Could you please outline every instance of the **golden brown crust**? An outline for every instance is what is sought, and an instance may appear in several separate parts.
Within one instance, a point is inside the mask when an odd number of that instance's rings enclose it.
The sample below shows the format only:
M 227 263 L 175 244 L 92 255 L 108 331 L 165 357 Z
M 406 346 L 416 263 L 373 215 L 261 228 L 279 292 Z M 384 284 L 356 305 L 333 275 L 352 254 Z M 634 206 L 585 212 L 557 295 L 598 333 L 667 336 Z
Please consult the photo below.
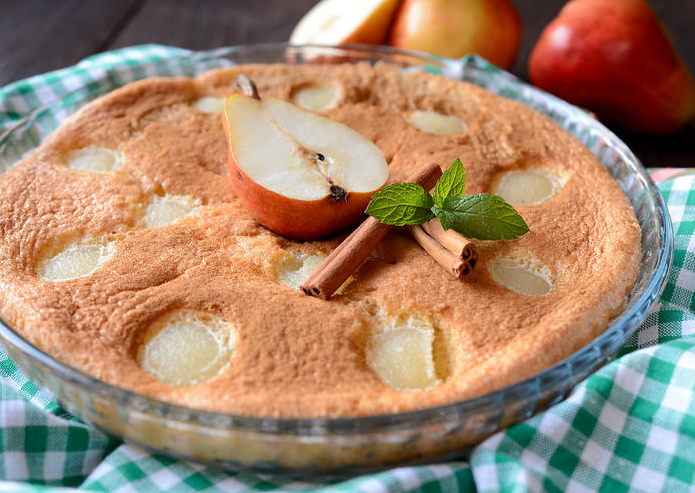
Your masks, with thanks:
M 106 381 L 149 396 L 202 409 L 244 414 L 287 417 L 350 416 L 410 410 L 467 398 L 508 385 L 553 364 L 589 342 L 620 309 L 636 275 L 640 254 L 640 231 L 629 203 L 595 157 L 580 143 L 537 112 L 469 85 L 423 74 L 400 74 L 390 67 L 346 66 L 254 66 L 217 70 L 193 79 L 159 79 L 137 82 L 109 94 L 73 116 L 28 157 L 0 179 L 0 273 L 2 313 L 29 340 L 64 362 Z M 380 146 L 391 168 L 390 182 L 400 180 L 433 159 L 445 165 L 460 156 L 468 173 L 467 193 L 489 191 L 497 172 L 527 165 L 548 167 L 567 181 L 556 197 L 542 204 L 517 207 L 532 231 L 516 241 L 480 242 L 478 269 L 466 280 L 453 279 L 403 232 L 392 232 L 360 269 L 345 294 L 323 302 L 279 285 L 266 263 L 284 250 L 327 254 L 341 239 L 300 243 L 278 237 L 258 225 L 234 199 L 226 174 L 226 146 L 219 115 L 204 114 L 190 105 L 202 96 L 234 93 L 234 77 L 242 70 L 255 80 L 262 95 L 288 99 L 295 88 L 313 81 L 339 81 L 346 95 L 341 103 L 323 114 L 352 127 Z M 221 315 L 239 327 L 239 346 L 231 363 L 217 378 L 194 387 L 170 388 L 139 368 L 136 358 L 138 344 L 150 321 L 177 307 L 204 310 Z M 364 363 L 364 340 L 379 317 L 400 317 L 411 313 L 428 318 L 449 344 L 451 374 L 443 384 L 420 392 L 397 391 L 383 384 Z M 107 266 L 86 277 L 54 284 L 36 279 L 36 261 L 51 244 L 87 236 L 112 238 L 117 252 Z M 495 283 L 486 267 L 495 255 L 529 255 L 550 269 L 556 286 L 548 296 L 521 296 Z M 204 206 L 198 214 L 163 228 L 143 229 L 138 216 L 147 197 L 164 193 L 196 196 Z M 62 165 L 69 150 L 91 145 L 119 149 L 125 156 L 124 168 L 106 175 L 77 172 Z M 460 117 L 469 127 L 464 135 L 433 136 L 408 125 L 405 114 L 416 109 L 431 110 Z

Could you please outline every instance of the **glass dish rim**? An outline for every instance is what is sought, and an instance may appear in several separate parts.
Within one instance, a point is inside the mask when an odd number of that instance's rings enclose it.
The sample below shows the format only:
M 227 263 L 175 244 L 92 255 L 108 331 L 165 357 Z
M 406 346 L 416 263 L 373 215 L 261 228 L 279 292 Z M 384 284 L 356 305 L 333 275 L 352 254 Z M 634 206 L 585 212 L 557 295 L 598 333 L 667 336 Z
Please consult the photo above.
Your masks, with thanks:
M 347 435 L 372 431 L 384 431 L 415 428 L 434 421 L 439 421 L 438 417 L 465 413 L 489 406 L 493 402 L 504 402 L 504 396 L 533 386 L 539 380 L 559 373 L 560 369 L 574 361 L 579 360 L 594 347 L 609 339 L 624 326 L 639 312 L 646 312 L 665 287 L 674 252 L 673 228 L 665 201 L 655 184 L 637 157 L 612 131 L 580 109 L 545 92 L 527 84 L 527 88 L 558 104 L 587 126 L 600 132 L 614 144 L 622 159 L 629 164 L 634 176 L 644 183 L 655 205 L 656 221 L 662 228 L 663 249 L 659 251 L 651 277 L 638 295 L 631 299 L 618 316 L 612 319 L 606 329 L 587 344 L 553 365 L 518 382 L 479 396 L 442 405 L 405 412 L 338 418 L 282 418 L 239 415 L 192 408 L 143 395 L 100 380 L 53 357 L 32 344 L 11 327 L 4 319 L 0 318 L 0 336 L 29 356 L 46 366 L 58 376 L 82 386 L 86 390 L 111 397 L 119 403 L 155 412 L 163 418 L 176 418 L 199 424 L 229 421 L 229 426 L 256 432 L 280 430 L 285 434 L 308 436 L 321 436 L 338 433 Z M 255 43 L 230 46 L 206 51 L 190 51 L 186 58 L 193 61 L 202 61 L 208 58 L 222 57 L 246 50 L 295 49 L 300 50 L 317 49 L 346 54 L 357 52 L 376 55 L 400 55 L 421 60 L 452 69 L 461 68 L 464 61 L 433 56 L 422 52 L 402 50 L 393 47 L 351 44 L 341 46 L 317 45 L 294 45 L 287 43 Z M 34 109 L 0 134 L 0 146 L 24 125 L 30 125 L 37 115 L 77 93 L 82 89 L 69 92 L 49 103 Z M 156 66 L 172 63 L 170 59 L 143 64 L 143 66 Z

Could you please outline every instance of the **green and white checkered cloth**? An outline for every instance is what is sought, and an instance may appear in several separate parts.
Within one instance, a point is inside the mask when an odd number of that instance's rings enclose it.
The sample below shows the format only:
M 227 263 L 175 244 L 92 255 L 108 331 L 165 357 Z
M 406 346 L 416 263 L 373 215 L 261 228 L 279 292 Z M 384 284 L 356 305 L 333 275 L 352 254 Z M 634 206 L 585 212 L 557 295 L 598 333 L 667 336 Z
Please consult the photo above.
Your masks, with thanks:
M 624 491 L 695 491 L 695 304 L 695 174 L 660 182 L 660 188 L 668 204 L 675 230 L 675 258 L 668 284 L 660 300 L 623 349 L 620 358 L 601 369 L 576 388 L 567 400 L 523 423 L 490 437 L 473 451 L 468 461 L 397 469 L 347 480 L 303 479 L 227 472 L 151 454 L 133 445 L 124 444 L 74 419 L 57 405 L 50 394 L 35 387 L 0 350 L 0 474 L 0 491 L 109 491 L 224 492 L 265 491 L 393 492 L 412 491 Z M 35 108 L 73 90 L 99 91 L 93 81 L 143 69 L 143 63 L 185 57 L 189 52 L 175 48 L 148 45 L 97 55 L 70 68 L 18 82 L 0 90 L 0 133 Z

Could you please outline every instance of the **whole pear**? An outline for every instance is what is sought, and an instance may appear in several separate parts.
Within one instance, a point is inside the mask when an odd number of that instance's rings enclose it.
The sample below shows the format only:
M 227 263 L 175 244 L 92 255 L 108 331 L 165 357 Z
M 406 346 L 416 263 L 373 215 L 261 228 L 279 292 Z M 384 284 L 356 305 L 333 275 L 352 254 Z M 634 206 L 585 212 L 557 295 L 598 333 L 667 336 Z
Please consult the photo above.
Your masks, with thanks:
M 646 134 L 666 134 L 674 132 L 695 115 L 695 80 L 677 52 L 669 34 L 649 4 L 643 0 L 572 0 L 562 9 L 557 17 L 546 27 L 531 54 L 529 62 L 529 75 L 533 84 L 570 102 L 593 111 L 603 120 L 635 132 Z
M 521 23 L 517 10 L 509 0 L 403 0 L 396 13 L 389 37 L 389 44 L 398 48 L 423 51 L 440 56 L 455 58 L 470 54 L 479 54 L 494 64 L 504 68 L 509 68 L 515 59 L 521 39 Z

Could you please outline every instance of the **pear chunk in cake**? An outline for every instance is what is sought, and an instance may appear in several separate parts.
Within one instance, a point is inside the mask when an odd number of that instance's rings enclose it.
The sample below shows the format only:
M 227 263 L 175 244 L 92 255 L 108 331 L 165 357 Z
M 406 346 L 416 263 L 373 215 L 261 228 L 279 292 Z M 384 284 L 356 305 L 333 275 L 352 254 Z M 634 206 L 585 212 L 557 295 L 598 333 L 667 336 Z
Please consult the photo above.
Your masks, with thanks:
M 330 84 L 313 84 L 302 87 L 295 92 L 292 97 L 293 103 L 305 109 L 315 112 L 320 112 L 335 107 L 342 97 L 342 89 L 336 85 Z
M 103 147 L 93 146 L 73 150 L 67 157 L 66 164 L 69 168 L 79 171 L 103 174 L 111 172 L 121 168 L 124 161 L 123 155 L 117 151 Z
M 296 253 L 285 253 L 276 266 L 276 273 L 279 283 L 299 291 L 300 286 L 319 265 L 325 260 L 325 256 L 319 255 L 312 255 L 301 252 Z
M 301 252 L 284 252 L 276 263 L 274 270 L 279 284 L 286 286 L 301 292 L 300 286 L 320 265 L 324 261 L 326 257 L 322 255 L 318 255 Z M 355 280 L 351 275 L 335 292 L 335 294 L 343 294 L 350 283 Z
M 243 205 L 259 222 L 276 233 L 296 239 L 314 239 L 324 237 L 352 226 L 361 218 L 372 195 L 384 185 L 388 175 L 388 169 L 385 159 L 376 145 L 351 128 L 283 101 L 271 99 L 261 101 L 241 95 L 233 95 L 228 98 L 225 106 L 224 121 L 228 139 L 230 176 L 233 189 Z
M 144 208 L 144 214 L 142 218 L 145 227 L 150 228 L 164 227 L 192 214 L 199 208 L 199 200 L 191 196 L 175 195 L 167 195 L 161 196 L 155 195 L 150 198 Z
M 87 276 L 102 268 L 113 256 L 115 252 L 115 247 L 113 243 L 93 240 L 78 241 L 67 244 L 59 248 L 50 250 L 38 263 L 36 269 L 37 277 L 44 281 L 56 282 L 65 281 Z
M 183 309 L 171 313 L 154 322 L 145 335 L 144 343 L 140 348 L 138 356 L 141 367 L 164 383 L 175 386 L 188 386 L 202 383 L 216 376 L 229 362 L 233 355 L 237 345 L 238 337 L 236 329 L 231 323 L 213 314 Z
M 500 258 L 491 262 L 490 268 L 493 279 L 500 284 L 510 290 L 523 295 L 530 296 L 542 296 L 547 294 L 552 290 L 553 285 L 547 272 L 542 266 L 536 265 L 532 262 L 526 262 L 508 258 Z
M 437 344 L 435 330 L 431 325 L 410 321 L 392 327 L 379 329 L 372 334 L 367 347 L 366 356 L 367 364 L 384 383 L 398 390 L 416 391 L 426 389 L 439 384 L 446 375 L 448 365 Z
M 194 103 L 194 107 L 200 111 L 204 113 L 219 114 L 223 112 L 225 100 L 226 99 L 217 97 L 206 96 L 199 99 Z
M 444 136 L 453 135 L 465 132 L 468 127 L 463 121 L 456 117 L 443 114 L 431 111 L 415 111 L 409 115 L 407 119 L 409 123 L 419 130 L 432 134 Z
M 502 197 L 511 205 L 522 205 L 537 204 L 548 200 L 557 194 L 561 186 L 558 179 L 546 172 L 540 169 L 522 169 L 508 171 L 504 173 L 498 178 L 494 188 L 493 193 Z

